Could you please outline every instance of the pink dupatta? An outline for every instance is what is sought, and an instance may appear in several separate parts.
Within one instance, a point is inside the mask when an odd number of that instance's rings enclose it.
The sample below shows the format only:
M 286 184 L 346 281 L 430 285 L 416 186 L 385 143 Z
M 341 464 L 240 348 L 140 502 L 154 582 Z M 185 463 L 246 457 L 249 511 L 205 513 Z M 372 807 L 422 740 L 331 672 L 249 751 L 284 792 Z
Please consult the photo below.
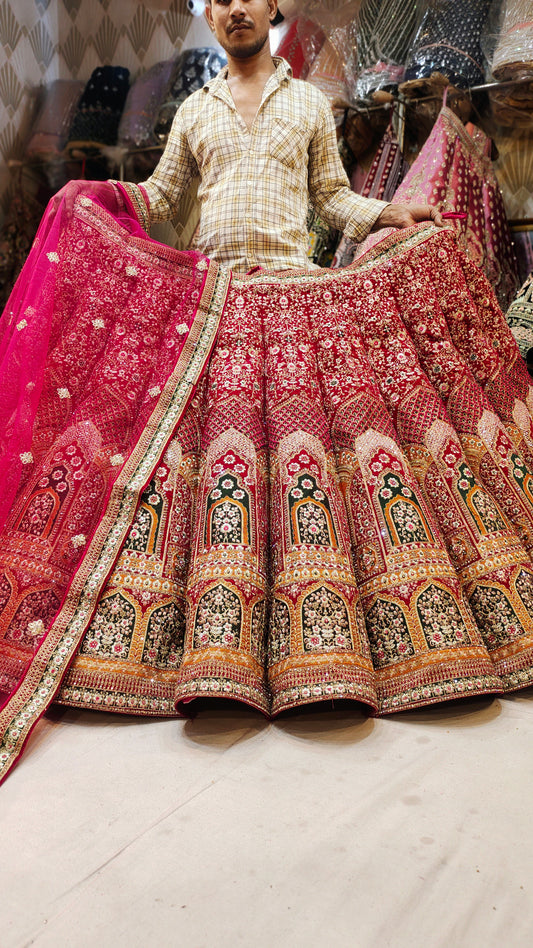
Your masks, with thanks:
M 110 182 L 71 182 L 52 200 L 45 214 L 29 256 L 4 312 L 0 353 L 0 528 L 8 522 L 21 532 L 18 553 L 5 567 L 0 592 L 0 614 L 16 588 L 21 597 L 0 657 L 0 690 L 8 696 L 0 712 L 0 780 L 18 758 L 32 727 L 53 700 L 79 642 L 83 622 L 94 610 L 100 588 L 112 569 L 142 493 L 185 410 L 209 357 L 229 286 L 230 273 L 197 253 L 181 253 L 147 238 L 124 187 Z M 41 547 L 48 572 L 54 571 L 54 591 L 24 593 L 30 559 L 34 578 Z M 69 539 L 51 560 L 47 537 L 52 523 L 63 515 Z

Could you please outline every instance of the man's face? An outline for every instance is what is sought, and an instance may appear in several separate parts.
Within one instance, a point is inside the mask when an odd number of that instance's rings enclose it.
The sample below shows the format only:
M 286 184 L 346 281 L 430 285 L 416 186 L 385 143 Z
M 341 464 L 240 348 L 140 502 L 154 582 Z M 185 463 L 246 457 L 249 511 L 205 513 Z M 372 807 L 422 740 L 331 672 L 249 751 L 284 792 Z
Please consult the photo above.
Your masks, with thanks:
M 206 16 L 210 25 L 214 30 L 217 40 L 229 56 L 240 59 L 246 59 L 258 53 L 268 41 L 271 20 L 275 15 L 277 8 L 277 0 L 211 0 L 206 7 Z

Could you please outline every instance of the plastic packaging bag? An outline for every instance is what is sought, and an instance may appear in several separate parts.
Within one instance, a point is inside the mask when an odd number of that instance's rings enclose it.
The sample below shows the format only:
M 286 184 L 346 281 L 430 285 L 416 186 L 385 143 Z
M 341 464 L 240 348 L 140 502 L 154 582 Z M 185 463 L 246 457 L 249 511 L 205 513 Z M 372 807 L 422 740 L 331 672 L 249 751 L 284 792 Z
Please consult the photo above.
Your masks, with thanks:
M 205 47 L 186 50 L 177 58 L 173 81 L 166 100 L 161 107 L 155 125 L 155 134 L 158 141 L 164 142 L 168 135 L 177 109 L 189 95 L 201 88 L 223 68 L 227 61 L 225 55 L 214 48 Z
M 451 83 L 459 88 L 467 88 L 484 82 L 484 63 L 481 42 L 481 34 L 490 9 L 491 0 L 430 0 L 429 5 L 414 39 L 405 73 L 406 81 L 427 78 L 433 73 L 440 73 L 448 77 Z
M 356 97 L 366 97 L 378 89 L 391 89 L 403 80 L 405 70 L 404 66 L 419 19 L 420 3 L 415 0 L 388 0 L 384 3 L 380 0 L 363 0 L 356 23 L 352 27 L 356 32 L 357 66 L 357 77 L 355 87 Z
M 501 12 L 501 27 L 497 38 L 492 60 L 492 71 L 495 79 L 499 81 L 505 81 L 510 79 L 533 78 L 533 5 L 531 0 L 505 0 Z

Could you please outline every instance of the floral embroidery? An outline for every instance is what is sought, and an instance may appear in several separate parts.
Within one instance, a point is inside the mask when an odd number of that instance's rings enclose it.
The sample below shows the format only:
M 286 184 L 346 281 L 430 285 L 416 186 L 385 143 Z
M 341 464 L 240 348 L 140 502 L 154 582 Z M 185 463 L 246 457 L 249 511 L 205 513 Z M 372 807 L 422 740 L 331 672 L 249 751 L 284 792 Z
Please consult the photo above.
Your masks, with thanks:
M 316 478 L 306 470 L 298 476 L 295 484 L 288 492 L 289 509 L 292 543 L 321 546 L 337 546 L 337 538 L 330 507 L 329 501 L 325 493 L 317 484 Z M 310 459 L 301 455 L 288 465 L 288 469 L 295 472 L 300 469 L 303 464 L 309 465 Z
M 163 504 L 163 498 L 152 481 L 143 494 L 141 502 L 125 542 L 124 547 L 133 551 L 151 553 L 155 548 L 158 535 Z
M 302 604 L 302 627 L 305 651 L 343 649 L 350 649 L 352 644 L 348 611 L 342 598 L 324 586 L 307 595 Z
M 470 598 L 470 604 L 477 622 L 483 634 L 483 638 L 488 648 L 492 650 L 512 641 L 524 634 L 522 626 L 511 605 L 507 596 L 498 588 L 479 585 Z
M 525 607 L 531 616 L 533 614 L 533 574 L 530 572 L 525 570 L 521 570 L 516 580 L 516 589 Z
M 436 585 L 432 584 L 417 598 L 416 604 L 418 614 L 427 643 L 430 648 L 438 648 L 470 644 L 470 640 L 465 623 L 451 594 Z
M 266 646 L 266 600 L 264 599 L 255 604 L 252 611 L 250 653 L 257 659 L 260 664 L 264 662 Z
M 242 543 L 242 514 L 240 509 L 233 503 L 226 500 L 217 505 L 212 512 L 211 525 L 211 541 L 213 544 L 222 543 L 233 543 L 238 544 Z
M 290 653 L 290 616 L 289 609 L 286 603 L 276 598 L 273 600 L 268 632 L 268 659 L 270 665 L 274 665 L 288 657 Z
M 197 607 L 194 631 L 194 648 L 206 648 L 212 646 L 222 646 L 228 648 L 238 648 L 240 641 L 242 614 L 241 604 L 238 596 L 224 585 L 219 584 L 206 592 L 201 598 Z
M 414 655 L 414 647 L 410 635 L 406 617 L 400 605 L 387 600 L 378 599 L 366 614 L 366 625 L 373 662 L 376 668 L 381 668 L 393 663 L 402 661 Z
M 80 651 L 85 654 L 96 654 L 101 658 L 127 658 L 130 646 L 135 623 L 135 608 L 119 593 L 107 597 L 101 601 L 83 640 Z
M 18 607 L 5 636 L 7 640 L 22 646 L 34 646 L 35 629 L 34 622 L 40 622 L 45 629 L 49 624 L 59 607 L 59 600 L 51 590 L 44 590 L 30 593 L 25 597 Z
M 143 663 L 161 668 L 171 667 L 178 665 L 182 655 L 185 629 L 185 613 L 176 603 L 169 603 L 156 608 L 151 614 L 148 624 L 142 659 Z
M 387 471 L 383 476 L 382 485 L 378 492 L 378 499 L 387 525 L 391 540 L 394 545 L 418 542 L 428 542 L 433 538 L 425 517 L 412 489 L 404 483 L 398 473 Z M 383 453 L 374 461 L 371 467 L 376 474 L 381 471 L 382 466 L 391 466 L 393 458 Z
M 249 532 L 250 500 L 248 491 L 243 488 L 238 478 L 232 473 L 227 472 L 218 477 L 216 487 L 211 490 L 207 499 L 207 506 L 205 536 L 205 543 L 207 547 L 218 544 L 239 544 L 250 545 Z M 235 457 L 225 463 L 232 463 L 235 469 L 242 466 L 235 463 Z

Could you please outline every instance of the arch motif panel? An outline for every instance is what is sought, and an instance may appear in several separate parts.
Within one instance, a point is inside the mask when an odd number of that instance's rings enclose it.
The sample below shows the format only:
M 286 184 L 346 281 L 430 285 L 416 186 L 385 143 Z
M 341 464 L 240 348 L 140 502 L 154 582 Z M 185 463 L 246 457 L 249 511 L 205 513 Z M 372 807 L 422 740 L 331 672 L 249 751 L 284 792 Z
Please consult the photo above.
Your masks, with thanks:
M 288 494 L 291 543 L 318 546 L 337 547 L 338 542 L 329 501 L 325 493 L 317 483 L 315 477 L 306 471 L 297 478 L 296 483 L 290 490 Z
M 80 650 L 82 654 L 95 654 L 100 658 L 127 659 L 135 626 L 136 614 L 135 608 L 122 593 L 118 592 L 102 599 L 84 637 Z
M 431 529 L 412 489 L 404 483 L 399 473 L 388 471 L 383 474 L 382 485 L 378 492 L 378 499 L 392 545 L 398 545 L 419 542 L 430 542 L 434 539 Z
M 174 667 L 179 665 L 183 651 L 185 630 L 185 612 L 176 602 L 169 602 L 155 608 L 151 614 L 148 622 L 145 641 L 143 649 L 142 662 L 159 668 Z
M 407 619 L 400 605 L 384 599 L 378 599 L 368 611 L 365 617 L 368 637 L 374 668 L 381 668 L 407 659 L 416 654 L 410 634 Z
M 470 644 L 470 638 L 463 618 L 457 604 L 449 591 L 443 589 L 435 584 L 431 584 L 418 596 L 416 604 L 417 612 L 428 647 L 433 649 L 454 646 L 458 646 Z
M 328 588 L 323 586 L 309 593 L 302 602 L 302 630 L 304 647 L 305 651 L 348 649 L 352 649 L 352 642 L 348 610 L 342 597 Z
M 524 634 L 521 624 L 506 594 L 498 588 L 478 585 L 469 600 L 473 613 L 483 635 L 484 641 L 488 649 L 494 649 L 506 644 Z
M 153 481 L 143 493 L 140 504 L 125 541 L 124 548 L 132 551 L 150 553 L 154 552 L 157 541 L 163 508 L 163 498 Z
M 203 594 L 198 603 L 196 613 L 193 637 L 193 648 L 219 647 L 230 648 L 238 648 L 240 644 L 242 621 L 242 609 L 238 594 L 220 583 Z
M 216 485 L 208 494 L 206 506 L 206 519 L 204 537 L 204 543 L 206 547 L 218 544 L 229 544 L 250 545 L 250 497 L 248 491 L 243 488 L 238 478 L 233 473 L 225 472 L 218 480 Z
M 251 622 L 250 650 L 252 655 L 262 664 L 264 663 L 266 641 L 265 643 L 266 635 L 265 623 L 266 617 L 266 600 L 262 599 L 254 604 L 252 611 Z
M 522 569 L 517 577 L 515 585 L 518 594 L 528 613 L 533 617 L 533 573 L 526 570 Z

